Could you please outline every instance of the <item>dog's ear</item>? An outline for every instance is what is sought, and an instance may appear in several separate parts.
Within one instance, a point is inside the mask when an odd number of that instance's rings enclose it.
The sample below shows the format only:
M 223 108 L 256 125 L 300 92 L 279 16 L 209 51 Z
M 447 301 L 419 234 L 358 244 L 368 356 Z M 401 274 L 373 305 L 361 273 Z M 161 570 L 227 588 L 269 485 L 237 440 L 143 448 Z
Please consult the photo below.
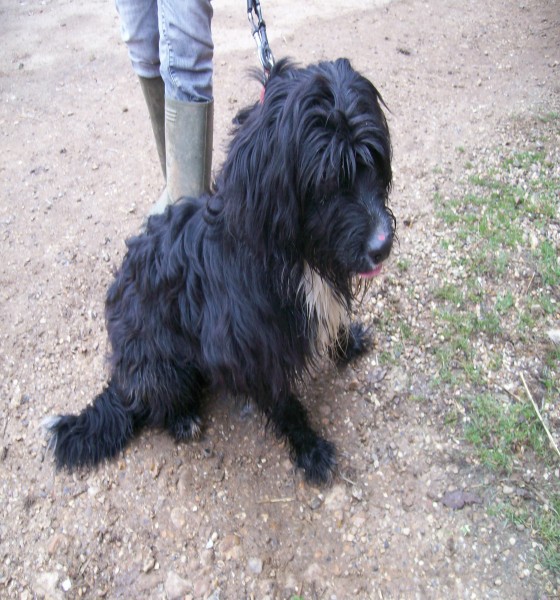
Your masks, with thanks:
M 256 104 L 240 109 L 235 116 L 232 121 L 232 123 L 235 127 L 239 127 L 243 125 L 253 111 L 258 107 L 259 103 L 254 103 Z
M 295 165 L 290 146 L 291 132 L 281 123 L 290 92 L 296 84 L 291 68 L 288 63 L 282 62 L 272 75 L 267 85 L 263 100 L 242 113 L 242 117 L 231 144 L 217 184 L 217 192 L 223 197 L 229 230 L 232 235 L 243 238 L 264 260 L 278 249 L 293 246 L 293 240 L 297 238 L 300 222 L 300 206 L 295 183 Z
M 337 81 L 339 82 L 337 103 L 346 106 L 344 110 L 348 118 L 348 127 L 352 137 L 352 143 L 358 163 L 376 168 L 378 175 L 382 180 L 385 188 L 389 190 L 392 180 L 392 172 L 391 167 L 392 151 L 389 130 L 383 109 L 387 107 L 380 93 L 370 81 L 352 68 L 350 62 L 346 59 L 339 59 L 333 64 L 338 73 Z

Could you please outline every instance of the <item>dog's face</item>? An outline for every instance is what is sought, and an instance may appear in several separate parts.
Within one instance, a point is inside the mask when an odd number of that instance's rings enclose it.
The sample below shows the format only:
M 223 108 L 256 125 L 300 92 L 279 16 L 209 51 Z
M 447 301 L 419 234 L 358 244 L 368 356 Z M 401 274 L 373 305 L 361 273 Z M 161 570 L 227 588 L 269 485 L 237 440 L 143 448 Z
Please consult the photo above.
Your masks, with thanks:
M 394 219 L 387 206 L 388 189 L 375 166 L 358 165 L 355 173 L 348 183 L 342 182 L 308 195 L 305 203 L 303 225 L 305 244 L 305 254 L 311 266 L 328 279 L 335 281 L 344 280 L 355 275 L 367 279 L 379 274 L 383 261 L 390 255 L 394 234 Z
M 243 198 L 234 206 L 240 226 L 245 228 L 249 243 L 260 244 L 259 253 L 284 247 L 303 257 L 315 271 L 338 286 L 348 288 L 350 279 L 356 275 L 368 278 L 377 274 L 383 261 L 388 257 L 393 243 L 395 222 L 387 204 L 392 177 L 390 137 L 379 94 L 372 84 L 352 68 L 346 59 L 298 69 L 283 61 L 274 70 L 266 87 L 263 101 L 245 114 L 229 153 L 231 162 L 223 167 L 229 181 L 238 173 Z M 259 241 L 257 232 L 264 233 Z
M 391 181 L 391 149 L 388 129 L 380 104 L 380 96 L 372 84 L 352 69 L 347 61 L 342 60 L 318 66 L 308 80 L 305 111 L 298 110 L 299 134 L 294 145 L 296 180 L 302 182 L 303 214 L 302 225 L 306 256 L 311 265 L 328 279 L 340 281 L 356 275 L 366 278 L 372 277 L 380 271 L 382 262 L 390 255 L 394 234 L 394 218 L 387 205 Z

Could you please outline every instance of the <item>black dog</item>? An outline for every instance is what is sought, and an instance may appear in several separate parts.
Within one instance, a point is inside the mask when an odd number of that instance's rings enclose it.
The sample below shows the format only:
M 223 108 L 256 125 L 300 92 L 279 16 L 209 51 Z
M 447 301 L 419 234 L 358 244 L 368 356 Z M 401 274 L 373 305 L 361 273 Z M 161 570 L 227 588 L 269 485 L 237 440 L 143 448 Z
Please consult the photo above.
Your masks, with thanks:
M 391 145 L 379 94 L 372 84 L 353 69 L 344 59 L 299 69 L 285 60 L 278 63 L 270 75 L 262 101 L 243 113 L 213 193 L 197 199 L 185 199 L 149 220 L 145 231 L 127 242 L 128 252 L 106 299 L 106 322 L 112 349 L 110 383 L 81 414 L 52 417 L 47 424 L 57 465 L 70 468 L 92 465 L 119 452 L 142 426 L 164 426 L 178 440 L 189 440 L 200 434 L 202 401 L 207 392 L 221 388 L 253 398 L 277 433 L 288 441 L 295 462 L 311 483 L 328 482 L 336 464 L 334 446 L 313 431 L 306 412 L 293 389 L 324 349 L 345 362 L 366 349 L 365 329 L 348 321 L 357 279 L 376 276 L 392 247 L 395 222 L 387 204 L 391 180 Z

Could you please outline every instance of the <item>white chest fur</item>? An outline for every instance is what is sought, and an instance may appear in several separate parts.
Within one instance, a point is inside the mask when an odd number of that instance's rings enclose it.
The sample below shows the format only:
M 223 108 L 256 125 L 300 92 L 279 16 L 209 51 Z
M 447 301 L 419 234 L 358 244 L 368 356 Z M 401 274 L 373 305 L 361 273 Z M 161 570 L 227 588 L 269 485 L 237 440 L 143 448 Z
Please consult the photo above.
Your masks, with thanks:
M 320 353 L 336 342 L 342 329 L 346 329 L 349 323 L 349 317 L 347 308 L 337 295 L 333 291 L 329 283 L 325 280 L 306 263 L 299 289 L 304 296 L 310 322 L 315 322 L 317 326 L 317 333 L 316 346 Z

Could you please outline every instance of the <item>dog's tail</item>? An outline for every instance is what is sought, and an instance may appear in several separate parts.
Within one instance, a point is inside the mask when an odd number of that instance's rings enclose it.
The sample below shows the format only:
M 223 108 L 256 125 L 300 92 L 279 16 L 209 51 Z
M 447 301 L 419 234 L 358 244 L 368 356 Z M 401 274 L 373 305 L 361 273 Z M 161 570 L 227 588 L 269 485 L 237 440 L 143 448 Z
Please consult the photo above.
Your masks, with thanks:
M 133 411 L 126 408 L 114 382 L 110 381 L 106 388 L 79 415 L 61 415 L 48 418 L 42 423 L 49 439 L 48 447 L 53 453 L 57 468 L 65 467 L 71 470 L 82 467 L 94 466 L 104 460 L 115 456 L 133 436 L 135 431 L 135 417 Z

